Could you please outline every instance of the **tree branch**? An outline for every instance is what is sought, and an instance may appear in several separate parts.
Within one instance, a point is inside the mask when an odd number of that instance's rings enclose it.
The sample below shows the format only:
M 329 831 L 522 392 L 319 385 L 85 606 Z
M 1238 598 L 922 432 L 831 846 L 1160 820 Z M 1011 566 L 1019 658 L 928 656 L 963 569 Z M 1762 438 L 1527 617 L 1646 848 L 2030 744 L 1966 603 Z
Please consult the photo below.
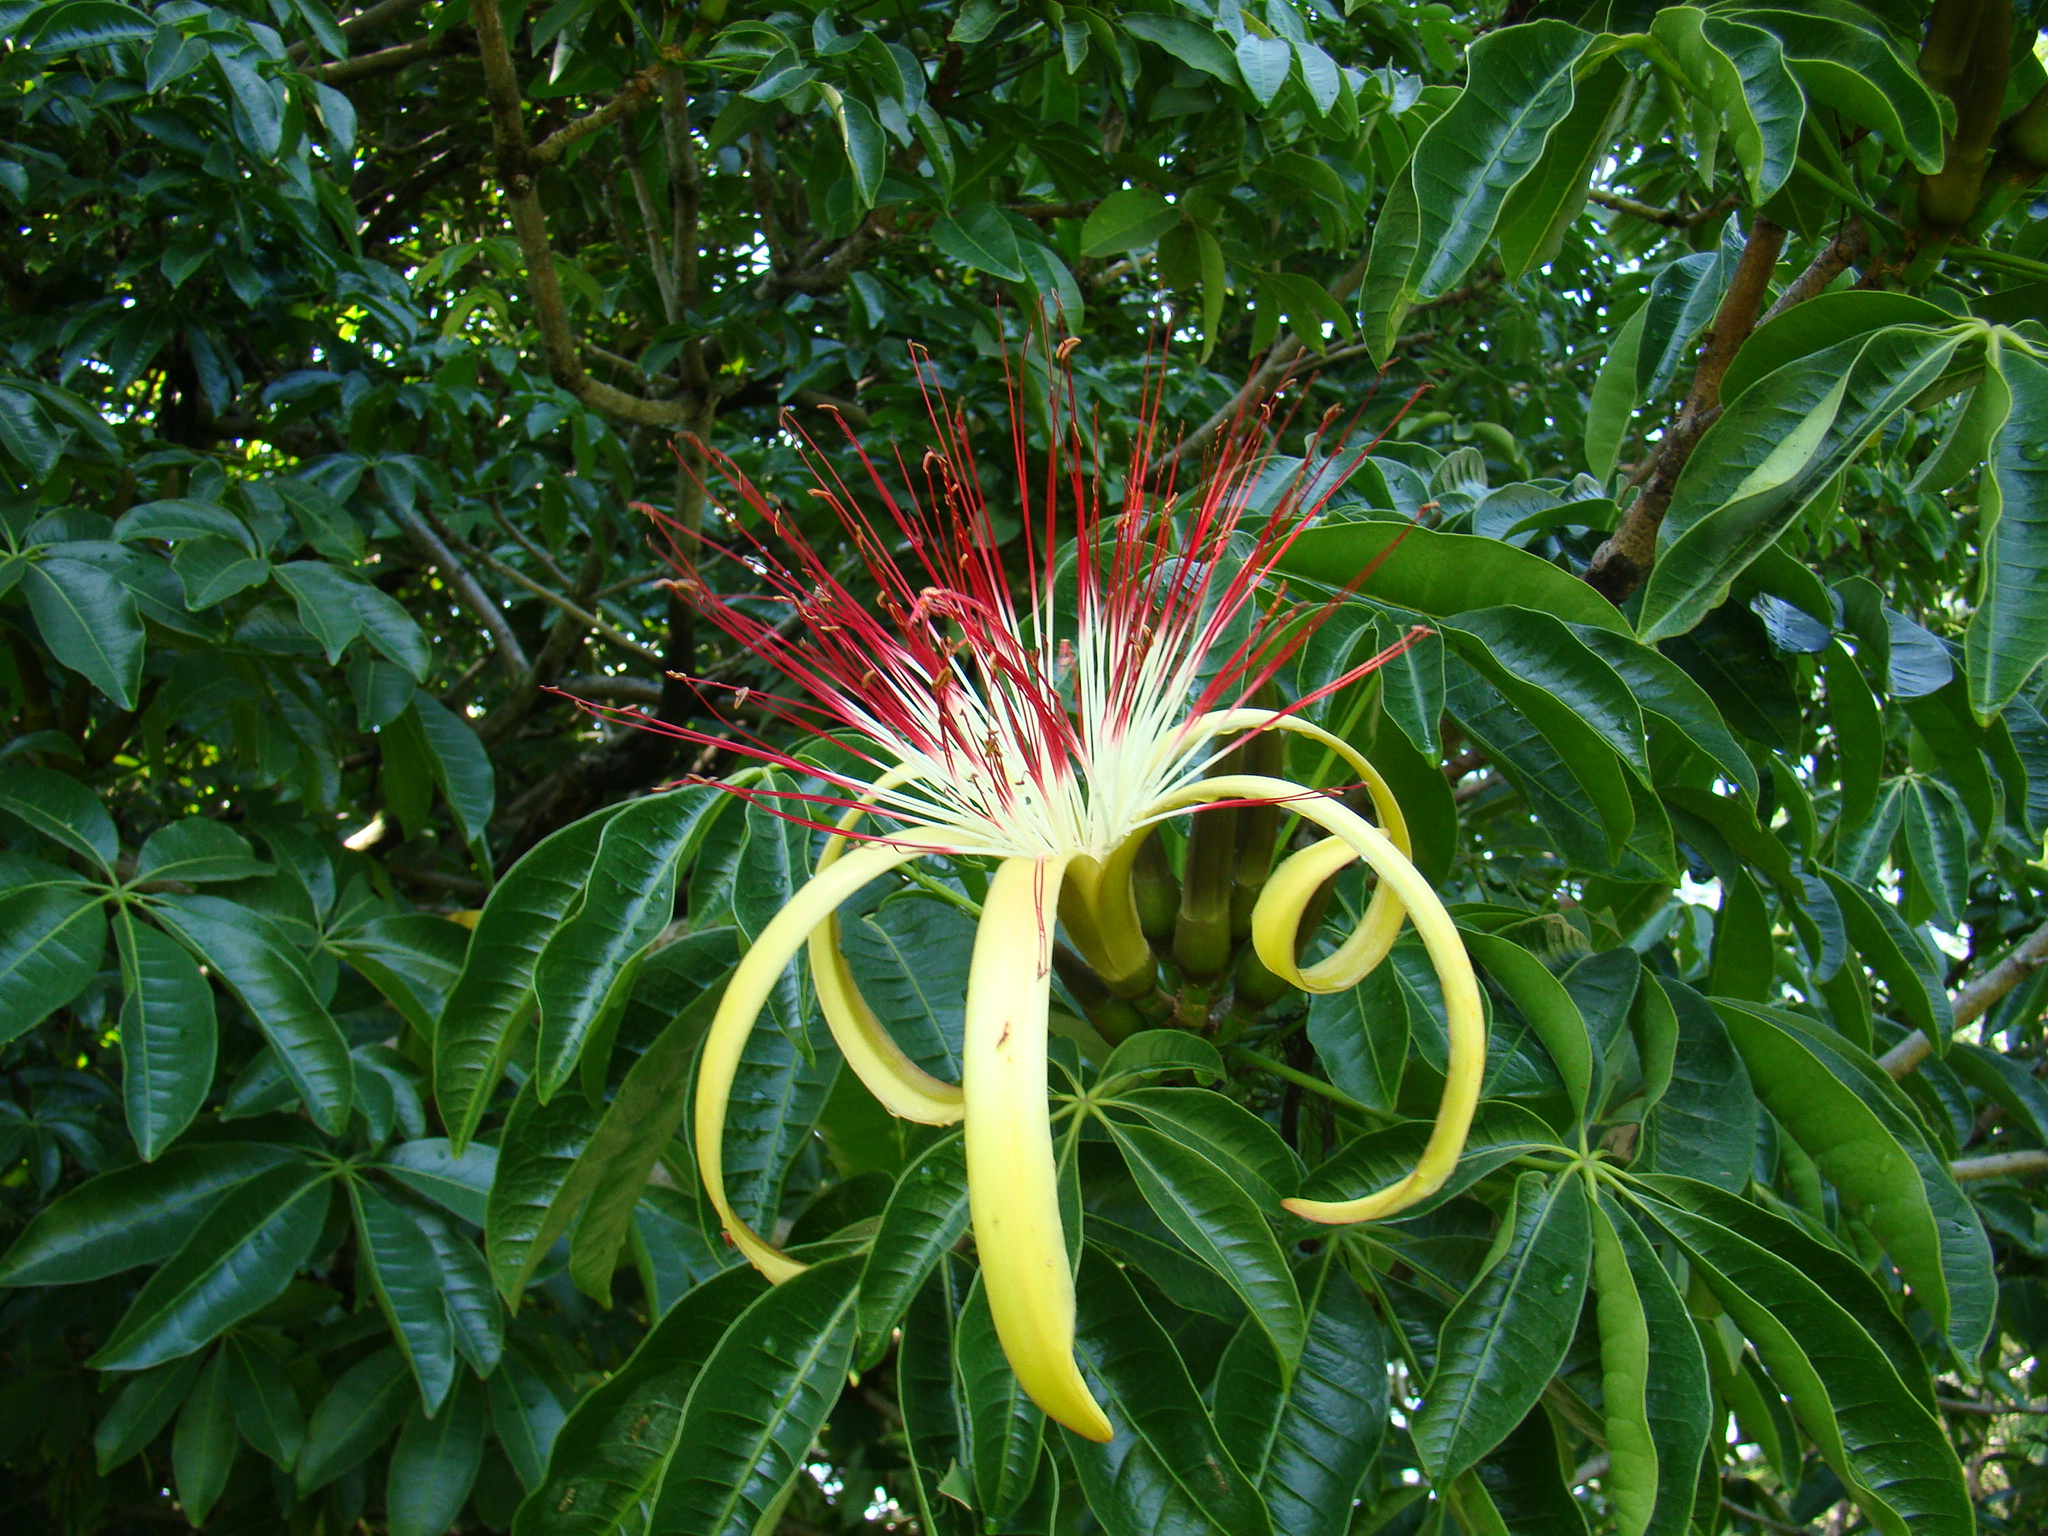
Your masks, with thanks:
M 2013 948 L 1996 966 L 1953 998 L 1952 1007 L 1956 1029 L 1961 1030 L 1982 1017 L 1990 1008 L 2048 962 L 2048 924 L 2043 925 Z M 1912 1073 L 1933 1051 L 1933 1043 L 1923 1031 L 1915 1031 L 1880 1058 L 1879 1063 L 1894 1080 Z
M 2021 1177 L 2048 1171 L 2048 1150 L 2023 1150 L 1955 1161 L 1949 1165 L 1951 1175 L 1959 1181 L 2001 1177 Z
M 427 0 L 383 0 L 338 22 L 338 29 L 344 37 L 352 41 L 358 36 L 375 28 L 387 21 L 395 20 L 423 7 Z M 287 57 L 296 63 L 310 56 L 315 44 L 308 39 L 291 44 L 287 50 Z
M 525 682 L 531 672 L 531 665 L 502 610 L 475 580 L 463 563 L 416 511 L 408 508 L 397 512 L 401 523 L 429 561 L 438 568 L 451 591 L 472 612 L 489 636 L 504 671 L 515 686 Z
M 673 429 L 687 425 L 692 414 L 685 404 L 636 397 L 591 377 L 582 366 L 554 262 L 536 181 L 537 166 L 527 142 L 521 114 L 521 93 L 502 23 L 494 5 L 475 6 L 473 15 L 500 180 L 503 187 L 516 240 L 528 270 L 530 294 L 539 328 L 544 359 L 554 380 L 589 406 L 642 425 Z
M 1591 189 L 1588 193 L 1588 200 L 1598 205 L 1637 219 L 1675 229 L 1687 229 L 1722 218 L 1738 205 L 1738 198 L 1732 193 L 1709 207 L 1689 214 L 1661 208 L 1599 189 Z
M 397 71 L 423 59 L 462 51 L 465 40 L 456 29 L 446 33 L 405 43 L 347 59 L 309 67 L 304 70 L 307 75 L 329 86 L 337 86 Z
M 639 108 L 653 92 L 664 69 L 663 65 L 653 65 L 631 76 L 615 97 L 601 107 L 563 125 L 532 148 L 531 157 L 536 164 L 551 165 L 559 161 L 571 146 Z
M 1619 528 L 1597 549 L 1584 580 L 1617 604 L 1642 583 L 1654 561 L 1657 535 L 1680 475 L 1694 448 L 1720 413 L 1720 383 L 1737 350 L 1755 328 L 1787 231 L 1760 216 L 1754 220 L 1729 287 L 1716 314 L 1687 399 L 1659 447 L 1643 488 L 1624 514 Z
M 489 569 L 558 609 L 614 645 L 658 668 L 664 660 L 659 653 L 631 639 L 594 613 L 526 576 L 515 568 L 500 561 L 486 551 L 472 547 L 471 553 Z

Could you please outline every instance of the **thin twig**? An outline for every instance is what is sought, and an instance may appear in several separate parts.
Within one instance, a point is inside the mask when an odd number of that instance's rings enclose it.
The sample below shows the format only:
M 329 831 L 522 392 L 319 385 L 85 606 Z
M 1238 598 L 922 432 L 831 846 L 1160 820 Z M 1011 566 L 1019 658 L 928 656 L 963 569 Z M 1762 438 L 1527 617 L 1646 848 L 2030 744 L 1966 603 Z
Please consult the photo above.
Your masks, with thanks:
M 1955 1027 L 1959 1030 L 1980 1019 L 1989 1009 L 2048 962 L 2048 924 L 2044 924 L 2012 949 L 1995 967 L 1954 997 L 1951 1005 Z M 1904 1078 L 1932 1053 L 1933 1043 L 1923 1031 L 1915 1031 L 1880 1058 L 1878 1063 L 1895 1079 Z
M 664 663 L 660 653 L 629 638 L 598 616 L 569 599 L 533 580 L 485 551 L 472 546 L 471 553 L 488 568 L 550 604 L 595 632 L 610 643 L 636 656 L 659 669 Z
M 324 84 L 336 86 L 397 71 L 426 58 L 459 52 L 464 40 L 455 30 L 447 33 L 308 68 L 304 72 Z
M 1588 199 L 1595 204 L 1640 220 L 1676 229 L 1688 229 L 1724 217 L 1738 205 L 1738 198 L 1731 194 L 1707 208 L 1690 213 L 1664 209 L 1600 189 L 1593 189 L 1588 192 Z
M 427 0 L 384 0 L 338 22 L 338 29 L 344 37 L 351 40 L 387 21 L 399 18 L 423 7 Z M 311 55 L 314 47 L 313 41 L 304 40 L 291 44 L 287 49 L 287 57 L 296 63 Z
M 1787 1536 L 1810 1536 L 1811 1525 L 1796 1525 L 1782 1522 L 1742 1506 L 1723 1495 L 1720 1502 L 1723 1509 L 1741 1518 L 1773 1531 L 1783 1533 Z
M 484 628 L 509 679 L 516 684 L 528 677 L 532 666 L 498 603 L 479 585 L 460 559 L 414 509 L 406 508 L 398 510 L 399 520 L 430 561 L 438 567 L 449 588 Z
M 562 126 L 533 147 L 531 153 L 533 160 L 541 164 L 554 164 L 574 144 L 640 107 L 652 93 L 665 66 L 653 65 L 631 76 L 617 94 L 601 107 Z
M 1951 1175 L 1959 1181 L 2001 1177 L 2023 1177 L 2048 1171 L 2048 1151 L 2031 1149 L 1959 1160 L 1949 1163 Z
M 2048 1415 L 2048 1404 L 2033 1404 L 2019 1403 L 2011 1404 L 1989 1403 L 1942 1397 L 1937 1397 L 1936 1401 L 1940 1407 L 1950 1411 L 1986 1417 L 1993 1417 L 2009 1415 Z

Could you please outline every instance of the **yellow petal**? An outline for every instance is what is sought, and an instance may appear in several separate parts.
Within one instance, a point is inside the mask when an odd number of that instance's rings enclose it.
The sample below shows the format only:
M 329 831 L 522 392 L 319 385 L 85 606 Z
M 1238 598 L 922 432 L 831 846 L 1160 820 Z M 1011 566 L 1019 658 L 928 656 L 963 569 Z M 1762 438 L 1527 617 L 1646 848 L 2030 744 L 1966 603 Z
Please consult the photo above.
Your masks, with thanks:
M 964 1136 L 972 1223 L 993 1323 L 1022 1389 L 1049 1416 L 1091 1440 L 1111 1440 L 1113 1428 L 1090 1392 L 1074 1359 L 1075 1294 L 1058 1202 L 1056 1165 L 1047 1103 L 1046 1042 L 1055 913 L 1067 859 L 1042 860 L 1004 859 L 991 878 L 973 954 L 966 1009 L 963 1083 L 967 1104 Z

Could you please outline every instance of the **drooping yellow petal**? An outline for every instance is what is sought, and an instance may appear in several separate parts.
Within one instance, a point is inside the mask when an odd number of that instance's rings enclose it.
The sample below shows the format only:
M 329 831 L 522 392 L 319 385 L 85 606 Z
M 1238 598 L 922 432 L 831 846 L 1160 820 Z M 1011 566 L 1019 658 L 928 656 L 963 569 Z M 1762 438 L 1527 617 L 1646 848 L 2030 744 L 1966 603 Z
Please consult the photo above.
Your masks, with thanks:
M 965 1107 L 961 1089 L 926 1072 L 904 1052 L 861 995 L 841 947 L 839 917 L 835 906 L 809 934 L 808 955 L 820 1008 L 846 1061 L 874 1097 L 895 1116 L 921 1123 L 945 1126 L 959 1121 Z M 825 843 L 817 864 L 818 875 L 837 864 L 848 840 L 837 835 Z M 867 812 L 854 806 L 837 823 L 843 832 L 853 829 Z M 888 776 L 876 786 L 878 790 L 891 787 Z
M 1092 1440 L 1112 1439 L 1112 1426 L 1090 1392 L 1074 1360 L 1075 1294 L 1058 1202 L 1056 1164 L 1047 1104 L 1046 1040 L 1056 909 L 1067 857 L 1040 861 L 1010 857 L 999 864 L 990 881 L 972 960 L 966 1007 L 963 1086 L 967 1105 L 964 1133 L 971 1219 L 994 1326 L 1020 1386 L 1048 1416 Z
M 1383 1218 L 1418 1202 L 1441 1188 L 1458 1162 L 1477 1102 L 1485 1068 L 1486 1032 L 1478 984 L 1456 926 L 1429 883 L 1388 836 L 1336 800 L 1314 794 L 1284 780 L 1250 775 L 1225 775 L 1204 780 L 1176 792 L 1161 809 L 1229 799 L 1284 799 L 1292 810 L 1334 835 L 1375 870 L 1382 886 L 1408 911 L 1436 970 L 1444 1000 L 1449 1051 L 1445 1088 L 1431 1135 L 1413 1171 L 1389 1187 L 1351 1201 L 1285 1200 L 1285 1208 L 1310 1220 L 1338 1225 Z M 1271 881 L 1260 899 L 1285 913 L 1285 921 L 1253 919 L 1253 941 L 1262 962 L 1277 973 L 1292 963 L 1296 929 L 1315 868 L 1304 864 L 1290 886 Z
M 818 925 L 862 886 L 928 850 L 929 828 L 911 828 L 890 843 L 866 845 L 813 876 L 768 923 L 735 967 L 708 1032 L 698 1070 L 694 1131 L 700 1175 L 727 1234 L 753 1265 L 772 1281 L 779 1283 L 805 1268 L 765 1240 L 733 1212 L 724 1187 L 722 1153 L 725 1115 L 731 1088 L 748 1037 L 766 1001 L 792 959 Z

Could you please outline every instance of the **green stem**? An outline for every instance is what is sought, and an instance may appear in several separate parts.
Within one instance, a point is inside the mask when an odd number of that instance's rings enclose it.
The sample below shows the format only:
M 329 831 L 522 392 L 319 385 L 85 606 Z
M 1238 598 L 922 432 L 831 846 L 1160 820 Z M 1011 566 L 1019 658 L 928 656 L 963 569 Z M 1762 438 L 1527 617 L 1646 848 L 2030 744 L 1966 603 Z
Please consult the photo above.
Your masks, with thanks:
M 1879 212 L 1858 193 L 1802 158 L 1794 161 L 1794 169 L 1855 211 L 1868 222 L 1882 229 L 1896 241 L 1904 240 L 1903 228 L 1893 220 Z
M 1245 1046 L 1232 1044 L 1224 1047 L 1227 1055 L 1259 1068 L 1287 1082 L 1379 1123 L 1388 1125 L 1399 1123 L 1403 1117 L 1373 1108 L 1308 1074 Z

